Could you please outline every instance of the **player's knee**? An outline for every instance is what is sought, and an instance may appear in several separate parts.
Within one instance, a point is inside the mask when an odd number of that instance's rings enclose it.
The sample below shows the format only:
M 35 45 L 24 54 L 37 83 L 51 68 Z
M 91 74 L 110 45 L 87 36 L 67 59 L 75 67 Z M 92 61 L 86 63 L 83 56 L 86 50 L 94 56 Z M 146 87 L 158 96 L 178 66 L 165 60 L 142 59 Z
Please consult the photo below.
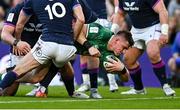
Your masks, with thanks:
M 160 60 L 160 52 L 157 50 L 147 50 L 147 55 L 148 53 L 149 59 L 152 61 L 150 62 L 155 62 L 155 63 Z
M 42 80 L 42 78 L 36 77 L 32 77 L 30 81 L 30 82 L 34 84 L 37 83 Z
M 134 56 L 125 54 L 123 58 L 124 62 L 125 63 L 127 67 L 129 67 L 133 66 L 136 62 L 136 60 L 132 57 Z

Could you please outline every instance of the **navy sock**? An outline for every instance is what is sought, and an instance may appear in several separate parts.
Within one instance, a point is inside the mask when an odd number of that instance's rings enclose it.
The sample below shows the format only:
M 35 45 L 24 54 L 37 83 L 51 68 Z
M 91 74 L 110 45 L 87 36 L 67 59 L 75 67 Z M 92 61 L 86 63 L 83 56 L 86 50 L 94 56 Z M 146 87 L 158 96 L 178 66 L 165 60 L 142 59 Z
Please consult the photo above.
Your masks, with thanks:
M 45 87 L 46 89 L 48 87 L 50 83 L 57 73 L 59 68 L 58 68 L 53 64 L 51 64 L 51 67 L 50 67 L 48 72 L 42 81 L 40 81 L 40 85 Z
M 133 69 L 129 69 L 130 74 L 131 78 L 134 83 L 134 89 L 137 90 L 142 90 L 144 87 L 143 86 L 141 74 L 142 74 L 140 66 L 137 67 Z
M 88 74 L 87 63 L 83 63 L 85 64 L 80 64 L 80 67 L 82 74 Z
M 161 84 L 161 86 L 162 86 L 167 83 L 166 73 L 165 64 L 162 60 L 158 62 L 159 63 L 152 64 L 154 72 Z
M 90 82 L 91 88 L 97 88 L 98 87 L 97 76 L 98 78 L 99 68 L 94 68 L 96 69 L 91 69 L 87 70 L 89 71 L 90 78 Z
M 61 75 L 61 77 L 63 81 L 69 96 L 72 96 L 74 92 L 75 88 L 74 90 L 74 75 L 70 76 L 66 77 L 68 76 Z
M 4 78 L 1 82 L 0 84 L 0 88 L 5 89 L 7 87 L 11 86 L 17 78 L 17 74 L 15 72 L 11 71 L 7 73 Z

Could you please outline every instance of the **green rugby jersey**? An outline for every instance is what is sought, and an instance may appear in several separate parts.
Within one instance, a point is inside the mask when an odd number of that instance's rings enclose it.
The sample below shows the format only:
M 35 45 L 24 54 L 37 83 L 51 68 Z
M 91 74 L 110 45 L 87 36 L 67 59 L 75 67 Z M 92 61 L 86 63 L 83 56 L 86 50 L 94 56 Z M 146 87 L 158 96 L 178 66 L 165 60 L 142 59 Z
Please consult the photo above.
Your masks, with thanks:
M 87 32 L 87 39 L 90 43 L 91 44 L 95 47 L 98 48 L 99 52 L 100 50 L 101 56 L 100 58 L 101 62 L 108 60 L 106 58 L 106 56 L 110 55 L 114 55 L 114 53 L 108 50 L 107 51 L 107 46 L 108 42 L 113 35 L 113 31 L 112 33 L 109 29 L 105 28 L 101 25 L 97 23 L 91 23 L 88 25 Z M 75 45 L 77 49 L 78 53 L 83 54 L 88 54 L 88 50 L 82 46 L 80 45 Z

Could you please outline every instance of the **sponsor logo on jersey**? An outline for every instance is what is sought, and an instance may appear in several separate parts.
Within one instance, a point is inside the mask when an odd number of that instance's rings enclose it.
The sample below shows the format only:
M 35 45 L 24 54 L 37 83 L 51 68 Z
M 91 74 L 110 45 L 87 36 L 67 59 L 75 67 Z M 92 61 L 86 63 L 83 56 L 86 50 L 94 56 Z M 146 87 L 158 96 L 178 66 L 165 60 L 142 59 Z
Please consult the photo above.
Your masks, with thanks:
M 12 22 L 14 17 L 14 13 L 9 13 L 8 18 L 7 16 L 7 21 Z
M 42 24 L 38 24 L 36 25 L 33 23 L 29 23 L 29 27 L 25 27 L 24 30 L 30 32 L 34 32 L 34 31 L 38 32 L 42 32 Z
M 125 5 L 127 5 L 123 7 L 124 10 L 129 11 L 139 11 L 139 7 L 133 5 L 135 5 L 135 2 L 124 2 Z
M 97 27 L 90 27 L 90 28 L 89 32 L 92 33 L 98 33 L 99 32 L 99 28 Z

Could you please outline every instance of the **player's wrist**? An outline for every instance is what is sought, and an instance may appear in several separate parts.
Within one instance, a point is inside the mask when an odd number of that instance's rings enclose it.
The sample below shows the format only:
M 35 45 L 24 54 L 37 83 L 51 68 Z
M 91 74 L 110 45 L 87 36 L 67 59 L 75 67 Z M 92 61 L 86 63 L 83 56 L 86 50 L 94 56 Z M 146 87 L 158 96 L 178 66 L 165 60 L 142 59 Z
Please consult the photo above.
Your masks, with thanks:
M 117 6 L 115 6 L 114 11 L 116 13 L 118 13 L 119 9 L 119 7 Z
M 118 24 L 114 23 L 113 23 L 111 27 L 111 31 L 115 34 L 117 34 L 120 30 L 120 28 Z
M 18 39 L 16 39 L 14 40 L 12 45 L 14 46 L 18 46 L 16 45 L 21 41 Z
M 124 66 L 122 70 L 118 71 L 121 72 L 119 73 L 123 75 L 127 73 L 127 70 L 125 66 Z
M 83 44 L 83 46 L 87 49 L 91 48 L 93 45 L 92 45 L 87 41 L 86 40 Z
M 161 33 L 164 35 L 168 35 L 169 27 L 169 25 L 167 24 L 162 24 L 161 27 Z

